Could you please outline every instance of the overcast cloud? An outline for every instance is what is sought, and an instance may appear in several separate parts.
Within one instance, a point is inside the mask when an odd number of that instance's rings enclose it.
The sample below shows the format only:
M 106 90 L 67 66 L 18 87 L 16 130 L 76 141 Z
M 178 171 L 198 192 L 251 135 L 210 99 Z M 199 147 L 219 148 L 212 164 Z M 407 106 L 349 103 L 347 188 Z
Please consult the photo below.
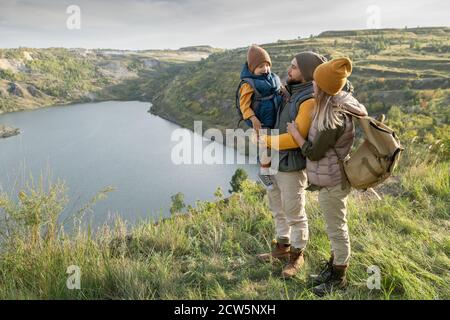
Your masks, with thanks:
M 113 0 L 74 0 L 52 1 L 48 0 L 26 1 L 16 1 L 0 0 L 0 47 L 70 47 L 136 49 L 150 49 L 177 48 L 186 46 L 207 44 L 215 47 L 228 48 L 246 46 L 252 43 L 262 43 L 273 42 L 279 39 L 290 39 L 307 36 L 329 30 L 366 29 L 369 16 L 366 9 L 373 4 L 380 8 L 380 24 L 381 28 L 428 26 L 448 26 L 450 7 L 450 1 L 421 0 L 413 2 L 404 0 L 397 1 L 385 0 L 376 1 L 358 0 L 341 1 L 319 0 L 304 1 L 300 0 L 209 0 L 174 0 L 170 1 L 140 0 L 123 1 Z M 81 30 L 69 30 L 65 24 L 70 15 L 65 12 L 69 5 L 77 5 L 81 10 Z

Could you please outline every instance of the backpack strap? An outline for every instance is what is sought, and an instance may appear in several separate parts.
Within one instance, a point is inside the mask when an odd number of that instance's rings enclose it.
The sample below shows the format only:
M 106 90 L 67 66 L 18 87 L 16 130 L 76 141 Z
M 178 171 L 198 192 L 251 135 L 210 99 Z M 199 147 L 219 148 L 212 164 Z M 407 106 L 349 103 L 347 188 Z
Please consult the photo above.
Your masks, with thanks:
M 241 117 L 238 123 L 238 126 L 243 119 L 242 114 L 240 110 L 240 89 L 244 83 L 248 84 L 252 87 L 253 91 L 252 100 L 252 108 L 256 114 L 255 110 L 259 107 L 260 101 L 265 100 L 267 99 L 263 98 L 262 99 L 261 93 L 257 90 L 253 79 L 248 77 L 246 78 L 242 78 L 240 82 L 236 91 L 236 107 L 241 115 Z
M 350 185 L 350 183 L 345 172 L 344 166 L 344 162 L 346 158 L 342 159 L 336 149 L 336 145 L 335 144 L 332 148 L 334 151 L 338 159 L 339 166 L 341 174 L 341 189 L 344 190 L 345 190 L 348 185 Z M 343 128 L 343 134 L 345 134 L 346 126 L 346 122 L 347 120 L 344 115 Z
M 252 87 L 254 91 L 254 95 L 256 99 L 261 99 L 261 95 L 259 91 L 257 89 L 255 84 L 254 79 L 253 79 L 249 77 L 245 77 L 247 78 L 242 78 L 239 87 L 240 88 L 243 83 L 247 83 Z
M 257 89 L 254 82 L 254 79 L 250 78 L 243 78 L 241 82 L 243 82 L 247 83 L 253 88 L 254 92 L 252 99 L 252 108 L 255 113 L 256 114 L 261 102 L 274 99 L 277 95 L 274 93 L 268 96 L 264 97 L 261 94 Z
M 356 118 L 361 119 L 372 119 L 372 118 L 366 115 L 366 116 L 359 115 L 344 108 L 341 106 L 337 106 L 339 107 L 338 111 L 349 115 Z

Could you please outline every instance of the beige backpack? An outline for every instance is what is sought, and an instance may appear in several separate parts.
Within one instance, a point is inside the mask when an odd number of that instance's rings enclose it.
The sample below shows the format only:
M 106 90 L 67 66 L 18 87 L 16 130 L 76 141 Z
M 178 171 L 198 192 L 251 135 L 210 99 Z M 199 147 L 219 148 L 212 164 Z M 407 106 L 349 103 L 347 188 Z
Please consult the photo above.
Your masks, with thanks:
M 367 116 L 361 116 L 346 110 L 341 111 L 357 119 L 365 137 L 364 141 L 357 149 L 342 160 L 344 171 L 352 187 L 365 190 L 377 185 L 386 180 L 392 173 L 398 163 L 400 155 L 404 149 L 401 145 L 394 131 L 383 123 L 384 116 L 379 121 Z

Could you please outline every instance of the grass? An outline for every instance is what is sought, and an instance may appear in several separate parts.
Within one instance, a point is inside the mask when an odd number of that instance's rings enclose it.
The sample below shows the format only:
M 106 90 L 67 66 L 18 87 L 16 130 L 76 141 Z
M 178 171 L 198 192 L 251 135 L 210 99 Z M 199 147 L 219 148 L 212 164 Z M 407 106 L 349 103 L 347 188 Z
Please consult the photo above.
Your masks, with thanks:
M 308 245 L 305 268 L 293 279 L 285 280 L 280 277 L 282 264 L 262 264 L 254 258 L 255 254 L 269 250 L 273 232 L 273 221 L 267 205 L 265 192 L 258 184 L 245 180 L 242 192 L 210 202 L 200 202 L 186 213 L 174 215 L 171 219 L 142 221 L 132 227 L 120 219 L 111 227 L 105 226 L 96 230 L 74 228 L 74 232 L 66 233 L 55 222 L 67 202 L 63 184 L 59 182 L 46 185 L 39 183 L 19 192 L 16 199 L 10 195 L 0 195 L 0 216 L 7 217 L 1 224 L 0 279 L 0 299 L 318 299 L 312 293 L 307 283 L 308 275 L 317 271 L 324 259 L 328 258 L 329 246 L 322 216 L 318 207 L 316 192 L 307 194 L 307 209 L 310 225 L 310 241 Z M 349 224 L 352 246 L 352 257 L 349 271 L 350 287 L 344 292 L 336 292 L 323 299 L 450 299 L 450 236 L 449 232 L 450 193 L 448 160 L 438 161 L 422 156 L 419 164 L 418 155 L 409 151 L 402 160 L 398 176 L 377 189 L 384 199 L 380 201 L 369 195 L 353 192 L 349 200 Z M 81 267 L 81 290 L 67 290 L 67 269 L 71 264 Z M 369 275 L 368 266 L 377 265 L 381 272 L 381 289 L 369 290 L 366 284 Z M 413 159 L 416 164 L 412 167 L 407 166 Z

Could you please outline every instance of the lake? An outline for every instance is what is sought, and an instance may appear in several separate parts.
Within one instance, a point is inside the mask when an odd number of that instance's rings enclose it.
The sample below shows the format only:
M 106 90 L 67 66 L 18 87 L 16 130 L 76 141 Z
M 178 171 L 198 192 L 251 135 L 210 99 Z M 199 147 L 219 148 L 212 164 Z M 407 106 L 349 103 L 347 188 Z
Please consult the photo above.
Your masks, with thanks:
M 111 223 L 113 217 L 117 214 L 132 224 L 141 219 L 152 217 L 169 216 L 170 197 L 178 192 L 185 194 L 185 204 L 195 205 L 196 200 L 212 200 L 217 186 L 221 187 L 225 195 L 228 193 L 230 179 L 237 168 L 244 168 L 252 178 L 256 178 L 257 166 L 252 164 L 174 164 L 171 157 L 172 148 L 179 143 L 170 138 L 174 130 L 184 130 L 193 137 L 194 133 L 147 112 L 151 103 L 110 101 L 109 102 L 76 104 L 68 106 L 56 106 L 27 111 L 22 111 L 0 115 L 0 123 L 19 128 L 22 134 L 5 139 L 0 139 L 0 191 L 14 194 L 28 182 L 31 174 L 36 182 L 41 174 L 48 180 L 62 179 L 65 183 L 70 201 L 61 218 L 70 216 L 84 205 L 99 191 L 109 186 L 115 187 L 114 191 L 109 193 L 107 198 L 96 203 L 88 219 L 94 227 L 106 223 Z M 197 135 L 197 139 L 202 146 L 213 144 Z M 221 145 L 216 145 L 224 151 L 234 151 Z M 243 155 L 237 155 L 241 162 L 247 160 Z

